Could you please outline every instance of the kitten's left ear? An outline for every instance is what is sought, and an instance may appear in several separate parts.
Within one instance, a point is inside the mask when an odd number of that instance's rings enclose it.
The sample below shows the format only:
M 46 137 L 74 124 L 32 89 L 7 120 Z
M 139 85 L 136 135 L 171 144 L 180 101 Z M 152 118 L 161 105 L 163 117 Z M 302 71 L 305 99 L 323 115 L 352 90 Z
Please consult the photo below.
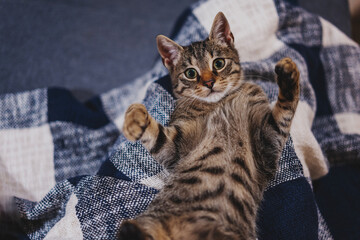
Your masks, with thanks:
M 232 45 L 234 44 L 234 37 L 231 31 L 230 32 L 230 27 L 228 22 L 225 16 L 222 12 L 219 12 L 215 17 L 213 23 L 210 33 L 209 38 L 216 41 L 220 42 L 221 44 Z
M 158 50 L 162 58 L 165 67 L 169 69 L 177 64 L 180 58 L 183 48 L 179 45 L 170 39 L 165 36 L 161 35 L 158 35 L 156 39 L 157 43 Z

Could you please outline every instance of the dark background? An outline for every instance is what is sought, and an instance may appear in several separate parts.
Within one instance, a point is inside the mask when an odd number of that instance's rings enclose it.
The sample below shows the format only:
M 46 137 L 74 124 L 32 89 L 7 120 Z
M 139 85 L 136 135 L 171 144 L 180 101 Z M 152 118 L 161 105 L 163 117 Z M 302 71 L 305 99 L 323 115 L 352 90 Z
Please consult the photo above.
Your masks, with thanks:
M 92 96 L 120 86 L 135 79 L 150 70 L 157 56 L 155 37 L 159 34 L 169 35 L 177 19 L 186 8 L 197 1 L 193 0 L 176 1 L 172 0 L 134 0 L 128 1 L 114 0 L 0 0 L 0 93 L 8 93 L 52 86 L 57 86 L 69 88 L 79 100 L 86 100 Z M 337 26 L 348 35 L 351 35 L 350 18 L 347 0 L 290 0 L 311 11 L 319 14 Z

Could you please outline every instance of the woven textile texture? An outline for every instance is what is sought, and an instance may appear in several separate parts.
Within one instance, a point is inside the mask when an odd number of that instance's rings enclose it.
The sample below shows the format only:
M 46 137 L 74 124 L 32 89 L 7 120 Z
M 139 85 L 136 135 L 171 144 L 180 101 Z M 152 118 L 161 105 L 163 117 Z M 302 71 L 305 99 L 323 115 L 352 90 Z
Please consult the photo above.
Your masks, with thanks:
M 160 60 L 151 71 L 135 80 L 129 85 L 107 92 L 84 103 L 78 102 L 66 89 L 50 88 L 0 96 L 0 200 L 6 204 L 14 204 L 14 210 L 20 218 L 18 222 L 22 231 L 16 234 L 24 239 L 115 239 L 119 225 L 125 219 L 133 218 L 145 210 L 162 186 L 168 174 L 151 156 L 139 142 L 128 142 L 121 133 L 125 110 L 133 102 L 142 102 L 154 118 L 164 126 L 168 123 L 176 102 L 171 92 L 170 79 Z M 360 47 L 325 20 L 283 0 L 206 0 L 191 6 L 173 31 L 175 35 L 171 37 L 180 44 L 184 45 L 207 38 L 215 14 L 221 10 L 229 20 L 244 71 L 245 80 L 261 85 L 272 103 L 279 92 L 274 79 L 274 67 L 277 61 L 286 56 L 291 57 L 297 64 L 301 73 L 301 97 L 291 134 L 280 159 L 278 172 L 267 188 L 259 211 L 258 224 L 259 239 L 333 239 L 314 198 L 310 179 L 324 175 L 331 166 L 358 164 L 360 160 Z M 0 228 L 0 236 L 13 236 L 11 227 Z M 314 158 L 317 162 L 316 170 L 309 164 Z M 10 226 L 10 222 L 3 222 L 4 226 Z

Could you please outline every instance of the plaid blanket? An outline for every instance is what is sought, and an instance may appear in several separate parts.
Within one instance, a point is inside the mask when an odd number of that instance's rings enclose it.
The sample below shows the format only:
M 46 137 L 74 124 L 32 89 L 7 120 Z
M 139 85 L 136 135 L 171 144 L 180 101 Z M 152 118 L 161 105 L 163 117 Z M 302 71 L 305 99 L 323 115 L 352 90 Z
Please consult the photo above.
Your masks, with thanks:
M 25 92 L 0 96 L 0 199 L 5 209 L 12 203 L 17 214 L 23 233 L 13 233 L 11 224 L 5 221 L 0 229 L 0 235 L 21 237 L 25 239 L 115 239 L 118 227 L 122 220 L 132 218 L 144 211 L 162 186 L 168 174 L 149 154 L 139 142 L 129 142 L 120 134 L 127 105 L 136 102 L 142 102 L 154 118 L 166 126 L 176 103 L 171 92 L 170 80 L 166 70 L 159 60 L 150 72 L 128 85 L 103 94 L 84 103 L 78 102 L 67 90 L 58 88 L 41 89 Z M 276 176 L 267 187 L 258 217 L 259 239 L 332 239 L 331 234 L 318 208 L 313 195 L 310 177 L 317 178 L 326 174 L 328 165 L 351 164 L 360 162 L 360 48 L 336 28 L 322 18 L 281 0 L 207 0 L 193 5 L 184 13 L 176 26 L 172 38 L 183 46 L 207 37 L 214 17 L 218 11 L 224 12 L 230 24 L 240 56 L 246 80 L 259 84 L 269 96 L 270 101 L 275 101 L 278 92 L 273 70 L 276 62 L 287 55 L 297 63 L 301 73 L 301 98 L 289 139 L 283 151 Z

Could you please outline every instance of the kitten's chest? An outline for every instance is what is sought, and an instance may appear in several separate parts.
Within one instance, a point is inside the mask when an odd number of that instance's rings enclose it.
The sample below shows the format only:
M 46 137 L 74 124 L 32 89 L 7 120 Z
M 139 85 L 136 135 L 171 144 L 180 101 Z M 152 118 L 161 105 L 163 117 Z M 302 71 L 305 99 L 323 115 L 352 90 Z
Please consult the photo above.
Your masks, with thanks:
M 243 95 L 235 94 L 220 102 L 212 104 L 207 103 L 203 105 L 199 104 L 193 106 L 180 108 L 176 109 L 173 116 L 173 123 L 174 125 L 178 124 L 182 126 L 183 136 L 180 146 L 182 151 L 185 155 L 193 150 L 197 152 L 202 152 L 202 150 L 215 145 L 220 146 L 224 149 L 226 153 L 236 151 L 239 142 L 248 142 L 248 121 L 246 105 L 246 99 L 244 99 Z
M 221 138 L 225 138 L 231 141 L 231 140 L 240 135 L 244 135 L 247 131 L 248 127 L 247 120 L 246 116 L 240 110 L 238 104 L 232 99 L 220 105 L 212 111 L 207 114 L 205 125 L 206 130 L 207 128 L 208 135 L 212 135 Z

